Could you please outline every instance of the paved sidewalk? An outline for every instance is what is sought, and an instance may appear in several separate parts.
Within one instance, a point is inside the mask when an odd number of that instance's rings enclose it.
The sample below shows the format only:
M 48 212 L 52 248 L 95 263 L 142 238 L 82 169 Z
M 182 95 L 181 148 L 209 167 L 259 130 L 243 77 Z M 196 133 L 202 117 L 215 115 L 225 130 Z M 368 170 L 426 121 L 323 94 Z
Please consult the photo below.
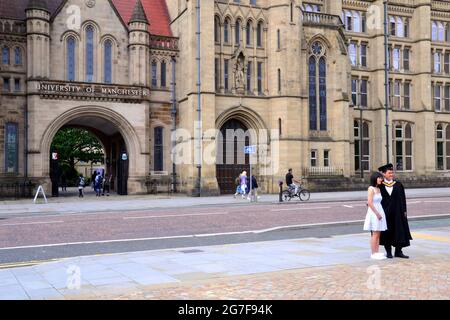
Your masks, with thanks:
M 33 204 L 31 199 L 14 201 L 0 201 L 0 217 L 5 216 L 16 215 L 22 213 L 36 214 L 43 213 L 75 213 L 108 211 L 141 210 L 156 208 L 169 208 L 188 207 L 210 205 L 226 205 L 235 204 L 250 205 L 249 200 L 238 198 L 236 199 L 232 196 L 206 197 L 189 197 L 182 195 L 169 196 L 165 195 L 156 196 L 152 195 L 146 195 L 144 196 L 131 196 L 123 197 L 119 196 L 103 197 L 98 199 L 94 196 L 81 199 L 73 197 L 50 198 L 48 204 Z M 367 196 L 366 191 L 352 191 L 350 192 L 338 192 L 312 193 L 309 203 L 320 202 L 351 201 L 364 201 Z M 431 189 L 407 189 L 406 192 L 408 198 L 450 197 L 450 188 L 435 188 Z M 264 204 L 271 203 L 278 203 L 278 195 L 268 194 L 270 195 L 262 195 L 258 203 Z
M 450 299 L 450 227 L 415 230 L 412 246 L 404 251 L 413 258 L 409 260 L 398 259 L 378 261 L 369 260 L 369 237 L 367 233 L 355 235 L 336 236 L 331 238 L 313 238 L 252 243 L 139 252 L 100 256 L 79 257 L 28 267 L 0 270 L 0 299 L 323 299 Z

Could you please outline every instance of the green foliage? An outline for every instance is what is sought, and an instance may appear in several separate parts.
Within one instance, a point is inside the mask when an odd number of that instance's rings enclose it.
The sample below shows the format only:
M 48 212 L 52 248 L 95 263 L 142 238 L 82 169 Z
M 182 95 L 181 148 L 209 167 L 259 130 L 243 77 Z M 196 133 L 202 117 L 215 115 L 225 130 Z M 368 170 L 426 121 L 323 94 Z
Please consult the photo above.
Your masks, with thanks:
M 55 136 L 52 143 L 52 149 L 55 148 L 58 152 L 60 168 L 65 167 L 69 176 L 74 175 L 75 165 L 80 161 L 96 163 L 102 163 L 104 160 L 104 151 L 102 146 L 96 137 L 87 130 L 78 128 L 61 128 Z

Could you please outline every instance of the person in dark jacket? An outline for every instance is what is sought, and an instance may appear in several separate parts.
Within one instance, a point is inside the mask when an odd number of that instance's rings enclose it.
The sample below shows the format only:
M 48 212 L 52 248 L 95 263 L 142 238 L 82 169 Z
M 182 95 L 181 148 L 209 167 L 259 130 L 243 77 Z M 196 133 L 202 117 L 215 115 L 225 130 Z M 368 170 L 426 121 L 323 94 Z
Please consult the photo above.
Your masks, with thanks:
M 393 258 L 392 253 L 392 246 L 395 247 L 395 251 L 394 256 L 400 258 L 410 258 L 402 252 L 402 248 L 410 246 L 410 240 L 412 240 L 407 215 L 407 208 L 405 191 L 402 183 L 394 178 L 393 164 L 387 164 L 387 165 L 380 167 L 379 170 L 384 176 L 384 180 L 380 188 L 382 196 L 382 206 L 386 214 L 387 230 L 382 232 L 380 238 L 380 245 L 384 245 L 387 258 Z
M 258 195 L 258 189 L 259 187 L 255 175 L 252 175 L 251 180 L 252 181 L 251 186 L 251 190 L 247 199 L 250 200 L 251 200 L 252 197 L 256 197 L 254 199 L 256 200 L 260 198 Z M 250 183 L 248 185 L 250 188 Z

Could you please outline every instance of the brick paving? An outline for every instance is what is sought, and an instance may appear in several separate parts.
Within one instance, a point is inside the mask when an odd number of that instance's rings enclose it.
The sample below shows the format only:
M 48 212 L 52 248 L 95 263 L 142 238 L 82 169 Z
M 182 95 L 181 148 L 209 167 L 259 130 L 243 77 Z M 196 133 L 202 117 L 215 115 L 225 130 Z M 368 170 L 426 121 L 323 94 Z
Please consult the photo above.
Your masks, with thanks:
M 215 299 L 226 300 L 230 299 L 247 300 L 274 300 L 278 299 L 287 300 L 321 299 L 332 300 L 356 300 L 389 299 L 402 300 L 419 299 L 448 300 L 450 296 L 450 257 L 429 256 L 410 260 L 395 260 L 391 263 L 381 262 L 374 264 L 367 263 L 348 265 L 340 265 L 325 267 L 316 267 L 252 275 L 228 277 L 198 281 L 190 281 L 182 284 L 172 285 L 142 287 L 132 293 L 103 295 L 98 295 L 93 299 L 128 299 L 139 300 L 143 299 L 160 300 L 202 300 Z M 379 268 L 380 276 L 380 286 L 376 287 L 376 282 L 371 282 L 369 278 L 375 266 Z

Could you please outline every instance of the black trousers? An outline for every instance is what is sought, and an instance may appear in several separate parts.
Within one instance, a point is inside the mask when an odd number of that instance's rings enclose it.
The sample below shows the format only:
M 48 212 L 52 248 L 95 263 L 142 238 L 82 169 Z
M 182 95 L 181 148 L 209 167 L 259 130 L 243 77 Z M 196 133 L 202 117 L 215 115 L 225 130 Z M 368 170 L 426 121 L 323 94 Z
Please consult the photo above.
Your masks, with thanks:
M 390 245 L 384 245 L 386 252 L 392 254 L 392 246 Z M 395 253 L 399 253 L 402 252 L 402 247 L 395 247 Z

